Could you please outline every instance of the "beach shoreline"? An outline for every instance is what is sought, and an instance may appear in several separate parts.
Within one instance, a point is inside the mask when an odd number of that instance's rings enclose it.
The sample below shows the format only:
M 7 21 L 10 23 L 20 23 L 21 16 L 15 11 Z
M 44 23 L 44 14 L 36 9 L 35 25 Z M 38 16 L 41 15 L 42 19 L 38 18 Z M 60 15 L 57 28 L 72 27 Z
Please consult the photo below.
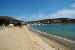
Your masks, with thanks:
M 37 36 L 36 36 L 30 31 L 29 31 L 27 26 L 22 26 L 24 27 L 19 28 L 21 27 L 6 27 L 2 30 L 0 30 L 0 50 L 54 50 L 56 49 L 52 47 L 45 43 L 44 42 L 44 41 Z
M 8 27 L 10 28 L 6 27 L 2 30 L 0 30 L 0 40 L 1 38 L 0 43 L 0 50 L 70 50 L 70 49 L 56 42 L 55 41 L 40 35 L 36 33 L 35 32 L 30 30 L 27 26 L 23 26 L 22 28 L 18 27 Z
M 38 30 L 33 29 L 29 27 L 29 30 L 38 34 L 47 39 L 49 39 L 46 41 L 50 40 L 55 41 L 57 43 L 58 43 L 63 46 L 66 47 L 71 50 L 75 50 L 75 41 L 72 41 L 68 39 L 58 36 L 50 34 L 48 34 L 44 32 L 42 32 Z M 50 43 L 48 42 L 47 42 L 48 44 Z M 59 47 L 58 46 L 58 48 L 59 48 Z

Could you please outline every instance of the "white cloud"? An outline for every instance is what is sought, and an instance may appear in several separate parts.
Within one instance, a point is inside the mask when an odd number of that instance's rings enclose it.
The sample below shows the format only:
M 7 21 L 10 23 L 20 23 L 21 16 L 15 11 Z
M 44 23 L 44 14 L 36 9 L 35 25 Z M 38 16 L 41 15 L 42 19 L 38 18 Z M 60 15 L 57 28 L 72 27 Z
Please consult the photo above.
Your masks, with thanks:
M 57 10 L 57 12 L 53 14 L 43 15 L 45 14 L 40 13 L 37 15 L 33 14 L 28 16 L 23 15 L 19 15 L 19 16 L 15 18 L 17 19 L 27 21 L 33 21 L 46 19 L 61 18 L 63 17 L 64 18 L 75 18 L 75 9 L 63 9 L 61 10 Z M 71 7 L 75 7 L 75 3 L 74 2 L 71 6 Z M 11 10 L 17 11 L 19 10 L 13 9 Z M 46 9 L 49 10 L 51 8 Z M 44 10 L 43 9 L 43 11 L 44 11 Z
M 59 10 L 54 14 L 45 15 L 41 14 L 38 15 L 38 18 L 42 19 L 46 19 L 59 18 L 63 18 L 61 17 L 66 18 L 75 18 L 75 9 L 67 10 L 69 9 L 62 9 L 64 10 Z
M 71 6 L 71 7 L 75 7 L 75 3 L 74 2 Z
M 24 15 L 20 15 L 16 17 L 16 19 L 26 21 L 32 21 L 38 19 L 38 16 L 33 15 L 27 16 Z M 36 17 L 37 17 L 37 18 L 36 19 Z
M 20 16 L 16 17 L 16 19 L 21 20 L 25 19 L 25 16 L 19 15 Z
M 64 17 L 69 18 L 75 18 L 75 9 L 71 10 L 65 9 L 61 10 L 58 10 L 57 13 L 50 15 L 50 18 L 59 18 L 63 17 L 66 18 Z
M 32 15 L 28 16 L 20 15 L 16 17 L 16 19 L 26 21 L 33 21 L 40 20 L 45 18 L 45 16 L 41 14 L 37 14 L 39 15 Z
M 59 18 L 63 18 L 61 17 L 66 18 L 75 18 L 75 9 L 61 9 L 63 10 L 58 10 L 55 14 L 51 14 L 47 15 L 42 14 L 34 15 L 36 14 L 28 16 L 19 15 L 17 18 L 17 19 L 27 21 L 33 21 L 46 19 L 48 19 Z

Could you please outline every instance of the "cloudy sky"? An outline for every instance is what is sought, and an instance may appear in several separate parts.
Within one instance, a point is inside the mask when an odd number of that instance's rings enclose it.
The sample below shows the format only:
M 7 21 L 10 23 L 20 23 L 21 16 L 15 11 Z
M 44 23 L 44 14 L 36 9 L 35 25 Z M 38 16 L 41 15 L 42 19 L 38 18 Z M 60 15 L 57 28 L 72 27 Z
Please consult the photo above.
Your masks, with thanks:
M 38 20 L 47 19 L 60 18 L 65 18 L 63 17 L 70 18 L 74 18 L 75 20 L 75 0 L 0 0 L 0 16 L 7 16 L 14 17 L 14 18 L 26 21 L 31 21 Z

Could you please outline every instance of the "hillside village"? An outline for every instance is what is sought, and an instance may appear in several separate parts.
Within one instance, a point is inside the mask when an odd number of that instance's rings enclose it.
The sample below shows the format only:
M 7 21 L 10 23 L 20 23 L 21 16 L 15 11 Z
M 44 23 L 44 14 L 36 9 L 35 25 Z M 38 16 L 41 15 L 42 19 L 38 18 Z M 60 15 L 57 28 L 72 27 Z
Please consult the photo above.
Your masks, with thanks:
M 65 18 L 59 18 L 55 19 L 47 19 L 43 20 L 33 21 L 27 22 L 27 24 L 34 25 L 38 25 L 51 24 L 75 24 L 75 19 Z

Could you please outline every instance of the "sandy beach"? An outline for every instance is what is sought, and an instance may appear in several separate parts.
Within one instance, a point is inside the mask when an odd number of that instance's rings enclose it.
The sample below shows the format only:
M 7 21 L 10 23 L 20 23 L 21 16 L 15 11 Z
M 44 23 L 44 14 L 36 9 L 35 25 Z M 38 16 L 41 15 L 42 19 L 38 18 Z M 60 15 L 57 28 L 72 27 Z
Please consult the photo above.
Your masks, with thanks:
M 22 28 L 18 27 L 8 27 L 10 28 L 6 27 L 5 26 L 4 30 L 0 30 L 0 50 L 71 50 L 66 47 L 52 40 L 45 37 L 41 36 L 40 35 L 33 32 L 29 30 L 27 26 L 23 26 Z

